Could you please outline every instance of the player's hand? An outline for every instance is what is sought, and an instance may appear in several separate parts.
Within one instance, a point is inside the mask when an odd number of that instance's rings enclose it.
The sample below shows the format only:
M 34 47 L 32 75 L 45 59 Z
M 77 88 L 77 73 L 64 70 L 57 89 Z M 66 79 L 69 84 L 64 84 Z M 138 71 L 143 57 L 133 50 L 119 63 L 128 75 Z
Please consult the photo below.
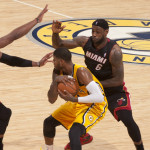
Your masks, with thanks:
M 56 20 L 55 22 L 53 19 L 52 29 L 53 33 L 59 33 L 67 26 L 62 26 L 62 22 Z
M 62 83 L 66 85 L 66 82 L 71 82 L 71 83 L 75 81 L 75 79 L 74 78 L 67 75 L 62 75 L 64 76 L 60 75 L 56 77 L 55 81 L 58 83 L 62 82 Z
M 72 96 L 72 94 L 71 94 L 67 91 L 65 89 L 64 93 L 59 90 L 58 89 L 58 93 L 60 97 L 66 101 L 77 102 L 78 102 L 78 98 Z
M 53 52 L 46 54 L 39 62 L 39 67 L 43 66 L 48 62 L 54 62 L 52 60 L 48 60 L 53 56 Z
M 36 18 L 37 20 L 38 18 L 38 22 L 41 22 L 45 13 L 49 10 L 47 9 L 48 5 L 47 4 L 45 7 Z

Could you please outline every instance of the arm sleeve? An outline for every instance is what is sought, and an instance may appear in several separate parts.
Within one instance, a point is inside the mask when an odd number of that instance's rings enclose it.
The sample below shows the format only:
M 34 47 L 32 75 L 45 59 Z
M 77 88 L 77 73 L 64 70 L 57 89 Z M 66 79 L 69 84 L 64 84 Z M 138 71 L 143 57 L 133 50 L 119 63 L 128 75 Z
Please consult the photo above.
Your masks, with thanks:
M 2 55 L 0 59 L 0 63 L 1 62 L 10 66 L 27 67 L 32 67 L 32 61 L 21 58 L 20 57 L 12 56 L 2 53 Z
M 100 103 L 104 101 L 104 95 L 103 95 L 101 90 L 97 83 L 95 81 L 91 81 L 86 87 L 87 91 L 88 89 L 89 95 L 88 96 L 80 97 L 78 97 L 78 102 L 81 103 Z

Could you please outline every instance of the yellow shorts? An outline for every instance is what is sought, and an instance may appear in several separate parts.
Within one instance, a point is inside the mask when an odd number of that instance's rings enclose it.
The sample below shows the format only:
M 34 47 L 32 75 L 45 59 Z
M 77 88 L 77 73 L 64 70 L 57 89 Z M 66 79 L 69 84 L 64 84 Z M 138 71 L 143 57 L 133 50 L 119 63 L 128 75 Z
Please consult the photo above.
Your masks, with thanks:
M 83 104 L 70 102 L 66 102 L 66 103 L 60 106 L 57 110 L 52 113 L 52 116 L 62 124 L 66 129 L 70 129 L 74 122 L 75 123 L 79 123 L 85 126 L 87 132 L 98 122 L 103 119 L 107 110 L 107 102 L 97 103 Z

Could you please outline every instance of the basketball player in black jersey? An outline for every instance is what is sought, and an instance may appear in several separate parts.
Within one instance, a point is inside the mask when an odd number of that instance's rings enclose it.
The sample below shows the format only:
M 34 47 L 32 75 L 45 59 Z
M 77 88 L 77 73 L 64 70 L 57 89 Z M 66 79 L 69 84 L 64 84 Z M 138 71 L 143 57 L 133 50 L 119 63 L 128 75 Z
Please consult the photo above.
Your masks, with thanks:
M 0 48 L 4 48 L 5 47 L 11 43 L 15 40 L 20 38 L 29 32 L 29 30 L 33 27 L 39 22 L 41 22 L 44 15 L 47 11 L 47 4 L 45 7 L 38 16 L 38 17 L 24 25 L 17 28 L 10 33 L 5 36 L 0 38 Z M 0 52 L 0 62 L 6 64 L 10 66 L 27 67 L 39 67 L 45 65 L 48 61 L 48 60 L 52 55 L 52 53 L 50 53 L 46 55 L 38 62 L 36 62 L 24 59 L 19 57 L 7 55 L 7 54 Z M 0 150 L 3 150 L 3 140 L 4 134 L 8 125 L 11 115 L 11 109 L 10 109 L 5 106 L 0 102 Z
M 85 55 L 85 63 L 87 67 L 96 77 L 102 84 L 104 88 L 105 93 L 108 100 L 108 107 L 113 116 L 119 121 L 121 120 L 127 128 L 129 136 L 130 136 L 134 143 L 137 150 L 144 150 L 143 141 L 142 143 L 141 134 L 139 128 L 133 118 L 132 113 L 129 95 L 125 86 L 124 79 L 124 70 L 122 58 L 122 53 L 121 49 L 117 43 L 107 38 L 107 35 L 109 31 L 109 27 L 107 21 L 103 19 L 96 19 L 92 24 L 92 36 L 90 37 L 82 36 L 78 36 L 74 38 L 71 40 L 62 40 L 59 35 L 59 34 L 65 27 L 66 26 L 61 26 L 62 23 L 58 21 L 53 21 L 52 29 L 53 33 L 52 38 L 53 47 L 55 48 L 62 47 L 66 47 L 70 49 L 78 47 L 82 47 Z M 66 149 L 70 146 L 68 145 L 67 144 Z

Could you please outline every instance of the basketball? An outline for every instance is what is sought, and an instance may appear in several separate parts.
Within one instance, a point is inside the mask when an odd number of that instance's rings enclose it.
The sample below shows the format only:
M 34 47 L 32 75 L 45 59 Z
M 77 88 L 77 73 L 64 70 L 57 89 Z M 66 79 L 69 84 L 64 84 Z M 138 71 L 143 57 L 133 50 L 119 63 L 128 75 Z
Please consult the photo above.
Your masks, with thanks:
M 76 80 L 71 82 L 66 82 L 66 86 L 64 83 L 60 82 L 58 85 L 58 89 L 62 92 L 64 93 L 65 89 L 67 91 L 74 96 L 77 94 L 79 87 L 77 81 Z

